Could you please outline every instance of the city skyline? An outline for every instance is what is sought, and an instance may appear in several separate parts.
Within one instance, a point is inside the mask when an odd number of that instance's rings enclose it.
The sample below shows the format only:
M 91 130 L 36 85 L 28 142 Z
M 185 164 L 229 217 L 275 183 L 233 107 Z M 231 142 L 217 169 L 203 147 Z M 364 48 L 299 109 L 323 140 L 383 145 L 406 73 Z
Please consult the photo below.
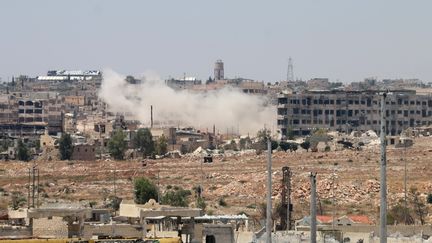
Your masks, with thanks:
M 289 57 L 293 57 L 295 78 L 308 79 L 318 77 L 327 77 L 332 81 L 350 82 L 362 80 L 367 77 L 390 78 L 418 78 L 426 82 L 432 81 L 432 70 L 427 66 L 432 60 L 432 50 L 428 45 L 432 40 L 432 32 L 427 30 L 432 18 L 427 12 L 432 5 L 429 1 L 419 1 L 414 4 L 401 1 L 373 1 L 292 2 L 278 1 L 271 4 L 254 1 L 239 1 L 234 3 L 223 1 L 208 3 L 198 1 L 145 3 L 137 1 L 120 2 L 110 1 L 76 1 L 72 3 L 52 1 L 27 2 L 21 1 L 0 2 L 0 24 L 3 36 L 0 47 L 0 76 L 3 82 L 18 74 L 41 75 L 52 69 L 101 69 L 110 68 L 120 73 L 139 76 L 148 70 L 160 75 L 162 79 L 186 75 L 206 79 L 213 74 L 214 61 L 221 58 L 225 64 L 225 76 L 250 78 L 261 81 L 272 82 L 285 80 Z

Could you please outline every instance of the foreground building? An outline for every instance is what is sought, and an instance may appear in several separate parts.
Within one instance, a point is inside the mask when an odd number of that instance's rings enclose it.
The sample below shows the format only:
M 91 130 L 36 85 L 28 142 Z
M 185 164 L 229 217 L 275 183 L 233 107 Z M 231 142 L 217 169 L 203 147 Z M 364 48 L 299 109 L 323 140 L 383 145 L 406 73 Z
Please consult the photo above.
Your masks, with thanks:
M 283 137 L 286 137 L 291 131 L 293 135 L 309 135 L 315 128 L 322 128 L 349 133 L 352 131 L 362 131 L 373 130 L 378 134 L 380 131 L 380 120 L 381 96 L 378 91 L 336 91 L 307 91 L 302 93 L 284 94 L 279 94 L 278 99 L 277 120 L 279 129 Z M 387 134 L 392 135 L 400 134 L 404 130 L 411 127 L 426 126 L 432 124 L 432 95 L 417 95 L 415 91 L 403 91 L 393 91 L 388 94 L 386 101 Z

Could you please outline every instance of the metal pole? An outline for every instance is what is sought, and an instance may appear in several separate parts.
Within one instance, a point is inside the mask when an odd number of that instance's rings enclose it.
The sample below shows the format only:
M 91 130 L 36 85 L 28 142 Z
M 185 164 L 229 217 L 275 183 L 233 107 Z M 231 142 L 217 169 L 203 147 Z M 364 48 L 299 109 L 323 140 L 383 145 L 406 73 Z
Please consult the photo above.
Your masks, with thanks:
M 272 202 L 271 198 L 272 192 L 272 172 L 271 149 L 271 140 L 268 136 L 267 141 L 268 158 L 267 165 L 267 186 L 266 215 L 266 243 L 271 243 L 272 241 L 271 237 L 272 227 L 271 210 L 272 212 Z
M 406 155 L 406 138 L 404 141 L 404 154 L 403 158 L 404 162 L 404 204 L 405 210 L 404 214 L 405 224 L 407 224 L 407 215 L 408 211 L 407 202 L 407 163 L 405 155 Z
M 114 196 L 116 199 L 116 166 L 114 161 L 114 171 L 113 186 Z
M 40 183 L 39 178 L 39 169 L 37 169 L 37 192 L 36 190 L 37 194 L 37 203 L 36 208 L 39 208 L 39 185 L 40 185 L 39 181 Z
M 34 209 L 35 203 L 35 178 L 36 180 L 35 175 L 35 169 L 36 169 L 34 165 L 32 168 L 32 206 Z
M 31 186 L 31 168 L 29 168 L 28 171 L 29 175 L 28 180 L 28 196 L 27 205 L 29 209 L 30 207 L 30 198 L 31 192 L 30 194 Z
M 158 196 L 157 200 L 159 200 L 156 202 L 160 203 L 160 169 L 158 169 L 157 180 L 158 185 L 157 188 L 157 198 Z
M 336 209 L 335 200 L 335 194 L 334 190 L 335 184 L 336 168 L 336 164 L 335 163 L 333 168 L 332 183 L 332 202 L 333 206 L 332 219 L 332 230 L 334 230 L 335 222 L 335 214 Z
M 317 228 L 316 223 L 317 225 L 316 218 L 316 173 L 312 173 L 311 171 L 310 177 L 311 189 L 310 208 L 310 218 L 311 216 L 310 225 L 310 242 L 312 243 L 316 243 L 316 232 Z
M 383 93 L 381 100 L 381 129 L 380 134 L 381 150 L 380 183 L 380 195 L 381 199 L 380 204 L 380 243 L 387 243 L 387 195 L 386 172 L 386 110 L 385 106 L 386 98 L 387 93 Z
M 287 231 L 291 230 L 291 206 L 291 172 L 289 168 L 288 167 L 288 172 L 287 195 Z

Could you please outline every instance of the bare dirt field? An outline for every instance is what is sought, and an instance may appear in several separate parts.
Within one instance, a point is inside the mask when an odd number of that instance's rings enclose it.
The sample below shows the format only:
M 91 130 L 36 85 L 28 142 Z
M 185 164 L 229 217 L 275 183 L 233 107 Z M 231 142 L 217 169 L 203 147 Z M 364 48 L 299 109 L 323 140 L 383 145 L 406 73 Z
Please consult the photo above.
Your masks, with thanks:
M 201 156 L 186 156 L 179 159 L 164 159 L 149 161 L 145 167 L 140 161 L 96 161 L 92 162 L 64 161 L 48 161 L 36 162 L 40 172 L 40 182 L 42 190 L 40 201 L 96 201 L 100 206 L 104 198 L 115 194 L 124 199 L 133 199 L 133 179 L 142 176 L 150 177 L 164 191 L 168 185 L 191 189 L 201 184 L 204 188 L 203 195 L 207 204 L 206 212 L 234 214 L 241 212 L 258 215 L 259 211 L 257 206 L 265 201 L 266 153 L 258 155 L 254 153 L 232 154 L 216 158 L 213 163 L 203 165 Z M 347 150 L 324 152 L 306 152 L 305 150 L 293 152 L 273 152 L 273 198 L 275 203 L 280 201 L 282 166 L 289 166 L 293 173 L 292 179 L 294 214 L 296 219 L 309 214 L 309 175 L 311 171 L 317 172 L 317 185 L 322 214 L 332 215 L 334 209 L 336 215 L 351 214 L 367 214 L 375 221 L 378 213 L 379 197 L 379 145 L 361 151 Z M 432 190 L 432 170 L 430 166 L 430 158 L 432 154 L 432 138 L 421 137 L 414 140 L 414 146 L 405 150 L 388 146 L 388 197 L 390 205 L 394 204 L 403 197 L 404 162 L 407 161 L 408 188 L 415 187 L 421 192 L 423 200 Z M 26 198 L 28 182 L 28 169 L 34 163 L 14 162 L 0 162 L 0 187 L 7 192 L 20 191 Z M 219 202 L 222 197 L 228 206 L 220 206 Z M 195 200 L 191 196 L 190 201 L 192 207 Z

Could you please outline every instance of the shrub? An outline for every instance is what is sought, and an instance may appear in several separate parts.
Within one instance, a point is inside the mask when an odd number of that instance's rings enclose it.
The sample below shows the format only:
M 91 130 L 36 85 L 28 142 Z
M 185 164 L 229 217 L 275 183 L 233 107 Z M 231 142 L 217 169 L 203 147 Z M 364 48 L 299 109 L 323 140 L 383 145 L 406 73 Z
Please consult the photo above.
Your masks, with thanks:
M 427 197 L 427 202 L 428 204 L 432 204 L 432 195 L 430 192 Z
M 135 202 L 139 204 L 144 204 L 148 202 L 148 200 L 153 199 L 157 200 L 158 196 L 158 192 L 157 188 L 148 178 L 144 177 L 135 180 L 134 184 Z
M 177 187 L 177 191 L 176 189 L 167 191 L 162 197 L 161 200 L 162 204 L 171 205 L 169 206 L 187 207 L 188 205 L 188 197 L 192 194 L 190 190 L 186 190 Z
M 305 141 L 299 145 L 304 149 L 308 151 L 309 150 L 311 145 L 309 141 Z
M 223 207 L 226 207 L 227 205 L 227 204 L 224 198 L 223 197 L 218 200 L 218 204 Z
M 73 151 L 72 140 L 71 136 L 69 134 L 65 133 L 63 133 L 59 141 L 59 145 L 60 159 L 63 160 L 70 160 L 72 156 Z
M 199 197 L 198 197 L 196 202 L 196 206 L 201 209 L 204 210 L 205 210 L 206 206 L 205 200 L 203 198 Z

